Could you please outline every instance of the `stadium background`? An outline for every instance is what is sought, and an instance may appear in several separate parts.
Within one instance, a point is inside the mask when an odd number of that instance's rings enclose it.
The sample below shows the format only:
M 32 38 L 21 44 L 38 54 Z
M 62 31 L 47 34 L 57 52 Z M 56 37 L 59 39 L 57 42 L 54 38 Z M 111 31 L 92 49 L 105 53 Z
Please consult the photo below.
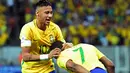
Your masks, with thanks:
M 92 44 L 96 46 L 106 55 L 115 63 L 116 67 L 116 73 L 130 73 L 130 66 L 129 68 L 130 62 L 130 0 L 49 0 L 52 2 L 52 6 L 54 11 L 53 21 L 58 24 L 61 28 L 65 39 L 67 42 L 71 42 L 75 44 L 82 43 L 87 43 Z M 30 21 L 34 18 L 35 18 L 34 13 L 35 15 L 35 4 L 38 0 L 0 0 L 0 73 L 15 73 L 20 70 L 19 57 L 21 50 L 20 46 L 19 33 L 22 26 L 26 23 Z M 57 68 L 57 72 L 60 73 L 66 72 L 56 66 Z

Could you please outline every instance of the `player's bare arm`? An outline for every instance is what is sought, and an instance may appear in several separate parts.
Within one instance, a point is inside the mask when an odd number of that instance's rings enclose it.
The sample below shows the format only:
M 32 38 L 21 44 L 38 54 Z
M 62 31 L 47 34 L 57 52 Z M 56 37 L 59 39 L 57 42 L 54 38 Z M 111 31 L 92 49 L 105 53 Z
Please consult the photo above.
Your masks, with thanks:
M 24 61 L 37 61 L 41 60 L 41 56 L 43 59 L 42 60 L 46 59 L 50 59 L 54 57 L 58 57 L 58 56 L 60 52 L 60 50 L 59 49 L 55 49 L 50 52 L 49 54 L 45 54 L 39 55 L 30 54 L 30 48 L 28 47 L 22 47 L 22 57 Z
M 107 72 L 110 73 L 115 73 L 115 67 L 112 61 L 107 58 L 108 57 L 103 56 L 100 60 L 104 65 L 107 69 Z
M 90 72 L 80 65 L 79 65 L 75 63 L 71 60 L 71 59 L 67 61 L 66 65 L 67 69 L 68 69 L 73 72 L 76 73 L 90 73 Z

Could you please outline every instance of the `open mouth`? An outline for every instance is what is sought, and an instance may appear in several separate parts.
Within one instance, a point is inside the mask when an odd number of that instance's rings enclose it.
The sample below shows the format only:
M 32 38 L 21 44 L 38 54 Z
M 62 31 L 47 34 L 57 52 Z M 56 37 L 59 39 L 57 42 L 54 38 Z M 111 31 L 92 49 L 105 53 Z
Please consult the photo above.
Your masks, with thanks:
M 50 19 L 46 19 L 46 21 L 50 21 Z
M 46 19 L 46 22 L 49 23 L 50 23 L 50 19 Z

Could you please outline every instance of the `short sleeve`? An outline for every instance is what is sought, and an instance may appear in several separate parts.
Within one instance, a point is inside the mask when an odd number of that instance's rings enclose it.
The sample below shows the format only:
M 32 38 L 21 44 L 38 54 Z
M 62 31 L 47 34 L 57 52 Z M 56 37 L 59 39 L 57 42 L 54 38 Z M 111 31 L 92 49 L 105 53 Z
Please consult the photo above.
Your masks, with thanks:
M 60 41 L 65 42 L 63 35 L 59 26 L 57 24 L 56 29 L 56 36 L 57 34 L 56 39 Z
M 96 52 L 97 57 L 98 55 L 98 59 L 99 59 L 104 56 L 106 56 L 95 47 L 94 49 Z
M 30 32 L 30 28 L 26 25 L 24 25 L 21 30 L 19 38 L 20 38 L 21 42 L 21 47 L 30 46 L 31 46 L 31 39 L 30 34 L 31 36 Z

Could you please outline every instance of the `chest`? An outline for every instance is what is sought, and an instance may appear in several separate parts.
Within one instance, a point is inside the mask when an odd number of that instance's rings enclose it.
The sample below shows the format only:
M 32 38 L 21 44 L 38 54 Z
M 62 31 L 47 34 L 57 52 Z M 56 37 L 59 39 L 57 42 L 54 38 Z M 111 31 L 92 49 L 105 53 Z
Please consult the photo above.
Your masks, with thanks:
M 40 45 L 49 45 L 55 41 L 56 37 L 55 31 L 49 30 L 47 30 L 43 32 L 39 31 L 33 31 L 33 38 L 32 39 L 33 43 L 36 43 Z

